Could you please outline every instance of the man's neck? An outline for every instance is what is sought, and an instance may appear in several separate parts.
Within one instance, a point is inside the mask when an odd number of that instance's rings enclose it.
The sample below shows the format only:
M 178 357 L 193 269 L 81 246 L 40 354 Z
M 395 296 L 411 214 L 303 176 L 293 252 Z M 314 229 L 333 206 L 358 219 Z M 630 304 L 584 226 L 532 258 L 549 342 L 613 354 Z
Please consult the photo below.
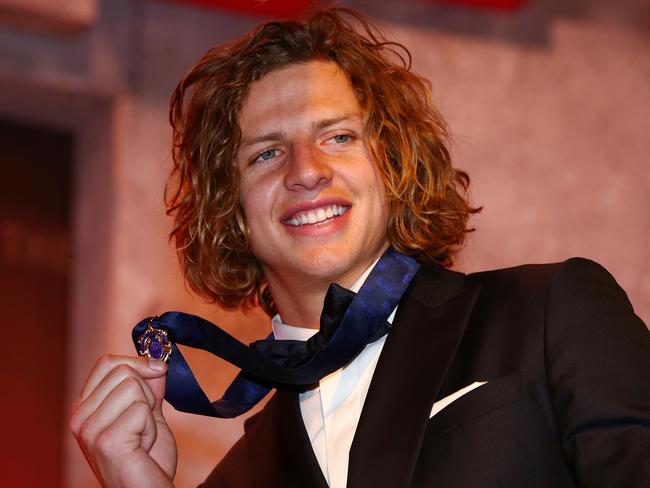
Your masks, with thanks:
M 281 293 L 279 294 L 274 293 L 274 300 L 279 313 L 284 323 L 290 324 L 306 328 L 319 329 L 320 325 L 320 317 L 322 310 L 327 288 L 322 288 L 307 292 L 303 291 L 300 295 L 299 299 Z
M 288 290 L 293 287 L 278 287 L 278 292 L 273 292 L 274 299 L 283 323 L 306 328 L 319 329 L 320 325 L 320 318 L 325 297 L 331 283 L 328 281 L 309 289 L 302 284 L 300 292 L 296 294 L 283 293 L 282 290 Z M 343 279 L 335 282 L 342 286 L 351 290 L 356 293 L 360 288 L 379 259 L 378 257 L 360 273 L 354 276 L 353 281 Z

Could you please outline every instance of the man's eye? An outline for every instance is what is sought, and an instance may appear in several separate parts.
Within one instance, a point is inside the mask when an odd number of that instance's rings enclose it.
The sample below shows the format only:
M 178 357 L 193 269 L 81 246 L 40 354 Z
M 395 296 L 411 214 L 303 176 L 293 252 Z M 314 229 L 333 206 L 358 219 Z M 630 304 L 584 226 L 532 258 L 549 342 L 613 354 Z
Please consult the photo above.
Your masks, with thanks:
M 349 141 L 350 137 L 348 134 L 339 134 L 337 135 L 336 135 L 332 138 L 335 143 L 340 144 L 345 143 Z
M 273 159 L 278 156 L 277 155 L 278 151 L 277 149 L 267 149 L 259 154 L 255 160 L 268 161 Z

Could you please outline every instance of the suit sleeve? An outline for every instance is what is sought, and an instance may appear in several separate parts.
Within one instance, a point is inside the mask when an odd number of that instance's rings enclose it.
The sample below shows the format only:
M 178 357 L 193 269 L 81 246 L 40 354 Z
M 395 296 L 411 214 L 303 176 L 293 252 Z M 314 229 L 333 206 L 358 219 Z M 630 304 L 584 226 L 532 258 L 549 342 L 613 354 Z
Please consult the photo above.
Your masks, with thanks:
M 606 270 L 594 262 L 583 259 L 571 259 L 563 264 L 555 274 L 548 290 L 545 331 L 545 356 L 548 381 L 564 453 L 580 487 L 650 487 L 650 334 L 644 324 L 634 313 L 625 293 Z

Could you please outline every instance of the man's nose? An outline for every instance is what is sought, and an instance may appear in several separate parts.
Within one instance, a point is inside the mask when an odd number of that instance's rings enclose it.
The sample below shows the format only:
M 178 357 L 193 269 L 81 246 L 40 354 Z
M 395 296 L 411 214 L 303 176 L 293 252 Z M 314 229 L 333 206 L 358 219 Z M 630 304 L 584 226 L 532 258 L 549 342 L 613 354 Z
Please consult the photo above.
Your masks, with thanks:
M 296 144 L 292 149 L 287 166 L 287 170 L 285 176 L 285 184 L 286 188 L 293 191 L 312 190 L 328 184 L 331 180 L 332 176 L 332 169 L 326 156 L 316 148 L 308 144 Z

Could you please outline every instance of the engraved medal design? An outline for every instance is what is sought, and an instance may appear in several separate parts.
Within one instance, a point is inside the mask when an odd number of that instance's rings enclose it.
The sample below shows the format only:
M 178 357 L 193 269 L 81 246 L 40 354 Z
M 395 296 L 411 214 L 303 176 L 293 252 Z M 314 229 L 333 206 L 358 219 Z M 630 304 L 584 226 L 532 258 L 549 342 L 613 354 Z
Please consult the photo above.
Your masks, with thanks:
M 138 339 L 138 351 L 139 355 L 148 358 L 168 362 L 172 351 L 172 344 L 167 335 L 167 331 L 153 327 L 152 323 L 154 319 L 153 317 L 145 330 Z

